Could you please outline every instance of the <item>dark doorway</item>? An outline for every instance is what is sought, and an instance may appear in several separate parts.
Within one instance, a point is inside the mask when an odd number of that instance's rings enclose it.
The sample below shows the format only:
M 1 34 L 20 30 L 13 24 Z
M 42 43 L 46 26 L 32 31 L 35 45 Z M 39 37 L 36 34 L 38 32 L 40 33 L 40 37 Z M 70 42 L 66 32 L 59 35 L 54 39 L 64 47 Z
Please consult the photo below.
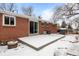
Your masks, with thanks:
M 38 22 L 36 22 L 30 21 L 30 34 L 33 34 L 38 32 Z

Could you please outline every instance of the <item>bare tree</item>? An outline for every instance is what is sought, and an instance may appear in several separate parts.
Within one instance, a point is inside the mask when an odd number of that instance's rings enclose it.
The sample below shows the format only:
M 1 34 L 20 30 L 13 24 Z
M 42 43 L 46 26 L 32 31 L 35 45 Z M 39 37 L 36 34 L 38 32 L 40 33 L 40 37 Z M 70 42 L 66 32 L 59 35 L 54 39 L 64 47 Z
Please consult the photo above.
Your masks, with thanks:
M 66 18 L 66 21 L 70 21 L 70 23 L 74 24 L 72 23 L 75 23 L 77 26 L 78 31 L 79 29 L 79 19 L 77 18 L 71 21 L 72 20 L 69 20 L 69 18 L 79 14 L 79 3 L 68 3 L 64 5 L 57 8 L 56 9 L 56 10 L 54 14 L 53 18 L 55 22 L 59 19 L 61 19 L 65 20 Z
M 68 3 L 63 6 L 59 6 L 61 7 L 56 8 L 56 10 L 53 17 L 54 20 L 61 19 L 63 19 L 65 16 L 65 18 L 69 18 L 75 15 L 79 14 L 79 12 L 75 12 L 75 11 L 79 11 L 79 4 L 77 3 Z
M 79 31 L 79 17 L 74 19 L 70 22 L 71 24 L 71 25 L 75 24 L 76 30 Z
M 54 8 L 56 9 L 54 12 L 53 17 L 53 21 L 55 24 L 58 19 L 62 19 L 62 7 L 58 7 Z
M 29 7 L 22 7 L 22 12 L 26 15 L 27 15 L 31 16 L 33 13 L 33 9 L 30 5 Z
M 16 9 L 16 5 L 13 3 L 0 3 L 0 10 L 13 12 L 18 11 Z

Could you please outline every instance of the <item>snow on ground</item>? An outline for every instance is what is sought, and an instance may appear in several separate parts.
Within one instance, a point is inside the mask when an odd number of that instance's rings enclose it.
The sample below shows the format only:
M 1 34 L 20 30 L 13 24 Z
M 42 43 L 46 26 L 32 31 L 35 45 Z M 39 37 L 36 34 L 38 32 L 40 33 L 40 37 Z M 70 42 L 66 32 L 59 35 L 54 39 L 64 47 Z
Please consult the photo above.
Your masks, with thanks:
M 13 49 L 7 49 L 7 47 L 5 46 L 0 46 L 0 55 L 5 56 L 5 55 L 8 56 L 15 56 L 13 55 L 18 56 L 16 55 L 21 56 L 53 56 L 56 51 L 58 54 L 57 50 L 58 52 L 60 49 L 63 55 L 66 55 L 64 54 L 63 53 L 65 53 L 67 52 L 67 48 L 70 48 L 72 45 L 73 44 L 68 41 L 70 40 L 74 40 L 75 35 L 66 35 L 66 37 L 57 41 L 58 42 L 53 43 L 38 51 L 35 50 L 23 44 L 19 43 L 18 47 Z M 53 34 L 52 33 L 52 35 L 53 35 Z M 40 36 L 40 38 L 41 38 L 41 37 Z
M 70 35 L 66 35 L 66 37 L 62 40 L 67 41 L 75 41 L 75 37 L 79 35 L 72 34 L 68 34 Z
M 50 35 L 42 35 L 32 36 L 20 38 L 18 39 L 29 44 L 37 48 L 38 48 L 46 44 L 56 40 L 59 38 L 63 37 L 65 35 L 52 34 Z

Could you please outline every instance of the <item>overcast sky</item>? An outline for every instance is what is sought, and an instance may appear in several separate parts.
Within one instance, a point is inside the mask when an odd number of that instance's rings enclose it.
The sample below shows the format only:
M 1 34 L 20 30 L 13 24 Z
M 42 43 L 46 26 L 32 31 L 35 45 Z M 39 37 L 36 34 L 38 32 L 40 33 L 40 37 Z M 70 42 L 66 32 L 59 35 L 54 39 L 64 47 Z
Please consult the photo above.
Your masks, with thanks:
M 21 7 L 24 6 L 29 7 L 27 6 L 32 6 L 33 7 L 34 15 L 38 16 L 42 16 L 43 19 L 48 20 L 49 20 L 54 11 L 56 7 L 61 6 L 64 4 L 62 3 L 17 3 L 16 5 L 18 6 L 18 10 L 20 10 L 17 12 L 22 13 L 21 11 Z

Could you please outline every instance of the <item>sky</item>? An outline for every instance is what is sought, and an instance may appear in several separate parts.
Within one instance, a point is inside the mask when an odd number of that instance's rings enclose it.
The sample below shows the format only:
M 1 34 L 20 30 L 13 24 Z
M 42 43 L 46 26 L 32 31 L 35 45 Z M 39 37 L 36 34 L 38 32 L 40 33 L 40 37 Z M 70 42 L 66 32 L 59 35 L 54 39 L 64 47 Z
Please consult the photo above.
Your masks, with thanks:
M 54 11 L 56 7 L 61 6 L 64 4 L 62 3 L 18 3 L 16 4 L 18 7 L 18 11 L 19 9 L 18 13 L 22 13 L 21 8 L 21 7 L 25 6 L 24 7 L 32 6 L 33 8 L 33 14 L 36 16 L 41 16 L 43 19 L 47 20 L 51 19 L 51 15 L 52 16 Z

